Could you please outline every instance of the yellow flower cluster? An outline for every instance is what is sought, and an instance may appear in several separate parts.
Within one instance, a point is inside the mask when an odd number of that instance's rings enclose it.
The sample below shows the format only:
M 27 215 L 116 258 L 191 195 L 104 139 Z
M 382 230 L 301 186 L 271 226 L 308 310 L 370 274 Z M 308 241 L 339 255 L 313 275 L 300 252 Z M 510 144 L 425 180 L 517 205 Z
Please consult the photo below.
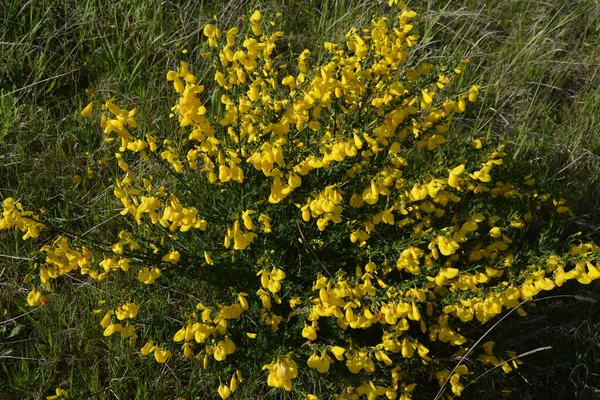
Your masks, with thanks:
M 127 176 L 121 180 L 117 179 L 114 194 L 122 203 L 125 208 L 121 213 L 123 215 L 131 214 L 135 219 L 138 224 L 142 224 L 142 216 L 147 213 L 152 224 L 159 224 L 163 227 L 173 231 L 180 230 L 178 231 L 185 232 L 191 229 L 198 229 L 202 231 L 206 230 L 207 225 L 207 221 L 198 217 L 198 210 L 193 207 L 187 207 L 183 206 L 178 198 L 173 195 L 168 200 L 162 201 L 157 196 L 143 196 L 141 190 L 132 188 L 133 182 L 132 178 L 133 174 L 129 169 Z M 151 181 L 144 179 L 145 191 L 150 191 L 152 187 Z M 162 210 L 162 215 L 157 212 Z
M 230 248 L 232 239 L 233 239 L 233 248 L 236 250 L 243 250 L 251 244 L 253 240 L 257 237 L 257 234 L 253 232 L 247 232 L 243 231 L 240 227 L 240 223 L 237 219 L 231 228 L 229 226 L 227 229 L 227 234 L 224 240 L 224 244 L 226 248 Z M 250 217 L 246 216 L 244 223 L 246 227 L 249 226 L 253 227 L 248 221 Z
M 457 396 L 461 396 L 464 386 L 460 382 L 460 377 L 464 375 L 468 374 L 468 369 L 465 365 L 461 365 L 455 369 L 451 376 L 448 371 L 439 371 L 436 373 L 436 377 L 440 383 L 440 387 L 441 386 L 449 379 L 451 386 L 452 393 Z
M 69 240 L 65 237 L 59 236 L 51 246 L 44 246 L 40 251 L 45 253 L 45 265 L 40 266 L 40 280 L 49 290 L 51 287 L 49 279 L 56 279 L 60 276 L 80 268 L 82 274 L 88 273 L 88 268 L 92 254 L 90 250 L 84 246 L 80 246 L 79 250 L 70 246 Z
M 238 369 L 232 376 L 229 385 L 220 384 L 218 389 L 218 393 L 222 400 L 224 400 L 228 398 L 236 391 L 238 386 L 238 382 L 243 382 L 242 375 Z
M 302 215 L 302 219 L 306 222 L 310 221 L 310 218 L 318 218 L 317 223 L 318 229 L 321 231 L 325 230 L 330 221 L 337 223 L 343 222 L 340 216 L 343 210 L 342 206 L 339 205 L 343 198 L 339 192 L 335 190 L 335 186 L 328 186 L 313 199 L 309 198 L 306 205 L 301 207 Z
M 509 351 L 506 352 L 507 356 L 510 357 L 509 361 L 512 360 L 511 362 L 506 361 L 501 357 L 493 354 L 493 348 L 495 345 L 495 341 L 489 341 L 480 346 L 484 349 L 484 353 L 479 355 L 479 359 L 483 364 L 487 365 L 491 365 L 494 367 L 501 367 L 504 372 L 507 373 L 511 372 L 514 368 L 518 368 L 518 365 L 524 363 L 516 358 L 516 353 Z
M 28 294 L 27 298 L 27 302 L 30 307 L 34 307 L 42 304 L 46 304 L 51 301 L 51 297 L 47 295 L 44 295 L 43 292 L 36 288 L 33 288 Z
M 32 271 L 25 277 L 25 283 L 34 282 L 39 282 L 40 286 L 31 290 L 27 298 L 28 305 L 33 307 L 41 304 L 45 304 L 50 301 L 51 297 L 43 293 L 52 290 L 51 281 L 78 269 L 82 275 L 88 275 L 94 279 L 97 279 L 97 273 L 89 268 L 92 257 L 92 252 L 84 245 L 72 246 L 69 240 L 66 237 L 60 236 L 50 245 L 43 246 L 39 251 L 34 253 L 35 258 L 33 264 L 34 270 L 39 270 L 39 273 L 34 275 Z
M 141 354 L 145 356 L 149 354 L 153 353 L 156 361 L 159 363 L 164 363 L 174 355 L 168 350 L 161 347 L 155 345 L 153 341 L 148 341 L 140 350 Z
M 115 310 L 110 310 L 106 312 L 100 323 L 101 327 L 104 328 L 103 336 L 110 336 L 116 333 L 120 334 L 121 338 L 125 338 L 129 339 L 129 345 L 134 346 L 138 337 L 134 325 L 128 323 L 124 326 L 118 322 L 114 322 L 114 316 L 119 321 L 123 321 L 128 319 L 132 319 L 137 316 L 139 308 L 135 303 L 124 303 Z M 95 310 L 95 312 L 101 312 L 101 310 Z
M 444 92 L 469 62 L 450 60 L 449 65 L 435 65 L 412 56 L 419 37 L 414 31 L 415 13 L 396 0 L 388 3 L 401 6 L 387 17 L 374 17 L 366 27 L 350 29 L 342 44 L 326 42 L 324 62 L 314 66 L 307 49 L 288 64 L 276 49 L 282 34 L 257 10 L 246 19 L 248 27 L 221 28 L 209 23 L 203 28 L 207 49 L 202 55 L 211 65 L 208 81 L 202 86 L 185 61 L 166 74 L 179 98 L 171 112 L 177 135 L 137 133 L 136 109 L 123 109 L 110 100 L 103 102 L 100 123 L 108 141 L 119 140 L 114 160 L 124 174 L 114 182 L 113 193 L 123 206 L 121 214 L 135 221 L 135 231 L 121 231 L 116 242 L 99 250 L 110 254 L 95 262 L 86 246 L 74 247 L 64 238 L 43 249 L 44 263 L 39 265 L 41 286 L 49 292 L 49 280 L 76 269 L 99 282 L 117 273 L 138 273 L 132 281 L 142 293 L 159 288 L 147 285 L 175 277 L 206 293 L 182 293 L 179 325 L 166 337 L 146 338 L 141 355 L 153 354 L 158 363 L 168 362 L 179 345 L 184 358 L 202 360 L 205 370 L 213 357 L 217 375 L 230 377 L 233 365 L 260 362 L 266 372 L 266 384 L 315 400 L 292 383 L 301 373 L 334 375 L 339 399 L 408 399 L 425 388 L 423 376 L 436 377 L 443 391 L 447 385 L 459 397 L 476 368 L 499 367 L 507 374 L 520 363 L 512 353 L 489 341 L 467 367 L 448 362 L 467 353 L 475 340 L 468 329 L 473 322 L 486 323 L 508 309 L 526 315 L 525 302 L 572 279 L 584 285 L 600 278 L 600 248 L 592 242 L 574 242 L 567 254 L 545 254 L 520 240 L 536 218 L 560 218 L 571 213 L 566 200 L 538 191 L 531 175 L 507 181 L 502 174 L 509 162 L 507 145 L 494 147 L 477 138 L 461 156 L 448 146 L 448 129 L 455 115 L 466 112 L 467 104 L 477 100 L 480 84 L 449 98 Z M 134 344 L 138 335 L 133 325 L 119 322 L 137 317 L 138 306 L 129 298 L 101 319 L 105 337 L 118 333 Z M 43 227 L 38 218 L 7 198 L 0 228 L 14 227 L 35 238 Z M 236 370 L 227 386 L 219 381 L 217 396 L 227 400 L 238 388 L 242 374 Z M 37 287 L 27 298 L 31 306 L 49 301 Z M 93 115 L 93 102 L 82 111 L 84 118 Z
M 37 238 L 42 230 L 44 229 L 45 225 L 39 222 L 39 216 L 30 211 L 25 211 L 19 202 L 15 202 L 13 198 L 7 198 L 2 202 L 3 210 L 0 220 L 0 230 L 6 229 L 14 227 L 24 233 L 25 233 L 21 239 L 26 240 L 29 238 Z
M 554 256 L 515 271 L 515 254 L 519 249 L 510 236 L 532 221 L 532 212 L 506 217 L 482 210 L 456 216 L 452 210 L 474 196 L 521 200 L 530 204 L 552 203 L 557 214 L 569 212 L 564 199 L 556 199 L 533 188 L 535 181 L 528 175 L 521 184 L 494 179 L 496 170 L 504 165 L 505 145 L 493 148 L 480 139 L 473 141 L 473 157 L 450 161 L 441 168 L 428 164 L 421 174 L 408 159 L 429 158 L 448 141 L 445 135 L 455 114 L 465 112 L 467 102 L 476 102 L 480 84 L 453 98 L 442 98 L 442 91 L 463 71 L 466 61 L 447 67 L 423 62 L 409 66 L 407 61 L 419 36 L 413 33 L 415 13 L 403 6 L 395 18 L 375 17 L 368 28 L 349 30 L 345 45 L 325 43 L 328 58 L 321 66 L 309 67 L 311 52 L 305 49 L 298 58 L 295 71 L 274 57 L 277 42 L 284 32 L 270 32 L 258 10 L 249 18 L 250 32 L 241 37 L 242 28 L 234 27 L 224 31 L 209 23 L 203 30 L 210 50 L 201 56 L 213 60 L 214 79 L 211 85 L 219 96 L 221 113 L 208 110 L 204 97 L 207 92 L 185 62 L 166 75 L 180 97 L 172 112 L 187 140 L 164 139 L 161 156 L 182 179 L 195 172 L 222 193 L 262 178 L 269 182 L 268 190 L 253 189 L 258 195 L 254 209 L 234 207 L 226 224 L 216 223 L 212 229 L 223 234 L 224 249 L 242 252 L 255 248 L 264 235 L 276 230 L 268 216 L 277 205 L 295 204 L 304 223 L 316 219 L 317 232 L 340 229 L 369 259 L 366 263 L 355 261 L 354 274 L 343 268 L 333 275 L 318 273 L 308 291 L 291 293 L 289 319 L 298 314 L 307 321 L 300 333 L 312 350 L 305 356 L 308 367 L 327 374 L 336 360 L 343 361 L 351 373 L 375 374 L 378 368 L 390 367 L 400 360 L 418 359 L 423 366 L 431 363 L 430 347 L 437 342 L 452 345 L 460 355 L 469 339 L 459 325 L 475 319 L 484 323 L 510 308 L 526 315 L 521 302 L 574 278 L 584 284 L 599 278 L 598 269 L 591 261 L 598 252 L 594 246 L 586 253 L 575 246 L 569 260 Z M 116 182 L 115 195 L 124 205 L 123 215 L 131 214 L 139 225 L 145 224 L 142 214 L 171 231 L 206 230 L 208 225 L 196 208 L 182 205 L 178 197 L 166 188 L 153 189 L 150 177 L 138 176 L 118 153 L 117 162 L 127 175 Z M 193 312 L 187 325 L 174 334 L 186 358 L 203 358 L 206 367 L 209 355 L 222 362 L 237 349 L 228 332 L 228 322 L 251 310 L 245 292 L 233 306 L 219 306 L 215 317 L 209 307 L 200 304 L 201 319 Z M 280 295 L 286 274 L 281 268 L 265 269 L 265 257 L 258 260 L 261 287 L 256 291 L 260 320 L 275 333 L 285 317 Z M 109 101 L 103 106 L 117 118 L 102 117 L 106 134 L 115 131 L 121 139 L 120 152 L 140 152 L 143 161 L 159 147 L 152 136 L 137 139 L 127 128 L 135 128 L 135 111 L 122 110 Z M 410 398 L 417 384 L 394 368 L 388 387 L 364 381 L 359 387 L 350 386 L 338 398 Z M 377 324 L 383 332 L 378 344 L 365 346 L 352 342 L 324 345 L 317 334 L 320 319 L 333 320 L 341 330 L 366 330 Z M 293 352 L 263 367 L 269 371 L 267 385 L 292 390 L 292 381 L 299 375 Z M 469 374 L 464 364 L 451 372 L 439 368 L 435 374 L 443 387 L 448 381 L 455 396 L 462 393 L 461 377 Z M 391 227 L 410 242 L 384 250 L 375 250 Z M 160 275 L 160 269 L 143 267 L 138 280 L 149 284 Z M 511 368 L 487 348 L 481 364 Z M 161 261 L 176 264 L 181 254 L 173 249 Z M 222 383 L 218 390 L 220 398 L 228 398 L 234 390 Z M 394 277 L 400 272 L 416 279 L 408 285 Z M 574 256 L 589 255 L 568 268 Z M 205 250 L 206 265 L 217 264 Z M 427 334 L 428 342 L 417 338 L 418 332 Z M 194 352 L 195 345 L 204 344 L 204 349 Z M 256 227 L 256 214 L 264 229 Z M 152 344 L 142 352 L 149 355 Z
M 230 322 L 238 319 L 242 316 L 243 312 L 248 310 L 249 306 L 246 298 L 248 294 L 243 292 L 238 294 L 237 302 L 230 305 L 221 305 L 214 317 L 212 308 L 200 303 L 196 304 L 196 310 L 202 313 L 199 315 L 195 312 L 191 314 L 190 319 L 186 326 L 177 331 L 173 337 L 173 341 L 178 343 L 183 342 L 182 347 L 184 358 L 193 358 L 195 344 L 205 344 L 204 349 L 196 352 L 195 358 L 204 358 L 204 364 L 206 369 L 208 366 L 208 356 L 212 355 L 216 361 L 222 361 L 235 352 L 236 346 L 227 333 Z M 232 393 L 236 389 L 229 388 Z
M 272 387 L 283 388 L 287 391 L 292 391 L 292 379 L 298 378 L 298 367 L 295 361 L 289 357 L 284 358 L 286 359 L 264 365 L 262 370 L 268 370 L 269 374 L 267 378 L 267 384 Z

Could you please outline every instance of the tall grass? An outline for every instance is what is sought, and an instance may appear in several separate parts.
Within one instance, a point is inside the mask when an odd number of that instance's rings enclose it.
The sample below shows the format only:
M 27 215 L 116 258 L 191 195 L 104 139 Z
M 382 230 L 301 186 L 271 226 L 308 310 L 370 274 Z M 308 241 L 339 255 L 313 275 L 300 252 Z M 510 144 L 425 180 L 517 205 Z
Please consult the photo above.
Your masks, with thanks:
M 289 35 L 289 51 L 313 50 L 319 60 L 323 41 L 341 40 L 348 28 L 368 19 L 379 3 L 362 0 L 187 1 L 29 1 L 7 0 L 0 3 L 0 197 L 22 198 L 28 207 L 43 207 L 57 224 L 75 231 L 97 230 L 113 236 L 112 218 L 120 211 L 105 186 L 117 175 L 116 166 L 101 161 L 109 153 L 94 123 L 80 121 L 79 112 L 85 103 L 85 89 L 90 87 L 139 107 L 148 131 L 167 130 L 169 117 L 159 111 L 169 109 L 173 99 L 164 79 L 165 71 L 184 59 L 201 71 L 202 28 L 215 14 L 219 20 L 235 22 L 252 7 L 282 14 L 278 23 Z M 482 83 L 482 97 L 474 110 L 455 120 L 454 133 L 460 141 L 482 138 L 492 141 L 510 140 L 520 167 L 572 199 L 576 215 L 565 228 L 600 240 L 600 5 L 594 0 L 535 2 L 526 0 L 445 2 L 431 1 L 409 4 L 421 15 L 422 45 L 434 59 L 462 51 L 472 62 L 462 79 Z M 66 279 L 57 289 L 59 295 L 51 307 L 28 309 L 24 302 L 27 289 L 22 283 L 31 246 L 5 230 L 0 235 L 0 393 L 3 398 L 40 398 L 51 394 L 56 387 L 69 387 L 82 398 L 161 398 L 181 396 L 204 398 L 203 370 L 174 362 L 162 368 L 125 350 L 123 344 L 102 340 L 96 318 L 88 312 L 101 300 L 119 293 L 119 284 L 99 288 L 74 276 Z M 520 371 L 502 379 L 511 398 L 593 398 L 600 395 L 600 320 L 597 301 L 600 297 L 598 285 L 583 288 L 567 285 L 560 293 L 579 296 L 540 301 L 527 319 L 509 318 L 498 327 L 500 337 L 521 353 L 551 345 L 552 350 L 532 354 Z M 465 391 L 465 397 L 498 398 L 503 395 L 493 383 L 498 376 L 492 372 Z M 239 398 L 275 398 L 275 392 L 256 394 L 265 377 L 250 376 Z M 83 177 L 79 185 L 73 182 L 76 175 Z M 306 380 L 307 387 L 323 384 Z

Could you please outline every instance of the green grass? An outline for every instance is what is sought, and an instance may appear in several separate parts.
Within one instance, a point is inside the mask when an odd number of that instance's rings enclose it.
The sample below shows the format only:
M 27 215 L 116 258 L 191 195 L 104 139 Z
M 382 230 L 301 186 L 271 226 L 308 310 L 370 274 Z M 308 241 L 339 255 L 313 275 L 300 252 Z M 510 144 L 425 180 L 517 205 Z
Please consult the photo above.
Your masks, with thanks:
M 70 231 L 115 234 L 113 219 L 120 210 L 107 186 L 118 173 L 114 163 L 102 164 L 100 158 L 111 154 L 96 123 L 81 119 L 79 112 L 88 100 L 83 90 L 90 87 L 131 107 L 139 106 L 142 129 L 161 133 L 173 128 L 165 112 L 175 99 L 164 77 L 181 60 L 189 61 L 202 78 L 203 26 L 216 14 L 219 20 L 236 24 L 248 9 L 242 1 L 217 2 L 111 1 L 7 1 L 0 3 L 0 197 L 19 197 L 28 209 L 44 208 L 54 224 Z M 462 80 L 482 84 L 481 100 L 469 112 L 455 119 L 453 131 L 460 142 L 482 137 L 491 142 L 510 141 L 519 167 L 553 189 L 571 198 L 576 215 L 565 229 L 600 237 L 600 6 L 596 0 L 538 2 L 529 0 L 444 2 L 430 1 L 411 4 L 421 16 L 418 29 L 423 34 L 421 55 L 436 61 L 463 53 L 472 61 Z M 51 305 L 30 310 L 24 301 L 28 288 L 23 283 L 28 256 L 40 243 L 52 240 L 52 229 L 35 244 L 19 241 L 16 233 L 0 231 L 0 391 L 3 398 L 45 398 L 57 387 L 69 388 L 81 398 L 173 398 L 179 395 L 202 398 L 215 387 L 209 374 L 182 361 L 163 366 L 127 350 L 120 341 L 103 339 L 96 315 L 90 313 L 100 299 L 116 298 L 121 290 L 118 283 L 98 286 L 76 276 L 63 278 L 56 289 L 58 295 Z M 510 318 L 497 329 L 501 339 L 522 353 L 549 345 L 553 349 L 530 355 L 518 372 L 502 379 L 515 399 L 591 398 L 600 395 L 600 319 L 597 304 L 570 298 L 539 302 L 528 319 Z M 321 42 L 341 40 L 348 27 L 366 22 L 373 11 L 386 8 L 364 0 L 274 0 L 249 3 L 267 12 L 284 12 L 277 23 L 288 35 L 281 48 L 296 53 L 309 47 L 318 61 L 322 55 Z M 265 377 L 258 372 L 239 388 L 238 398 L 275 398 L 277 394 L 262 389 Z M 497 374 L 492 373 L 467 389 L 465 397 L 498 398 Z M 557 292 L 600 299 L 599 286 L 568 286 Z M 320 384 L 306 376 L 299 380 L 308 387 Z M 83 176 L 81 184 L 73 185 L 73 175 Z M 87 178 L 88 167 L 95 175 Z

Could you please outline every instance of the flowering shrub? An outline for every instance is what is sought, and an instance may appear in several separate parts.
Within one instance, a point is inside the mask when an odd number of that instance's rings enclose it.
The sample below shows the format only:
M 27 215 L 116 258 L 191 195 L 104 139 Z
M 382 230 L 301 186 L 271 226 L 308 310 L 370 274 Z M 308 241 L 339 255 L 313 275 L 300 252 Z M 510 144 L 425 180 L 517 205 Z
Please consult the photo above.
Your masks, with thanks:
M 176 133 L 139 131 L 135 109 L 127 110 L 111 100 L 95 100 L 82 110 L 83 117 L 95 116 L 94 103 L 101 102 L 100 124 L 108 142 L 116 142 L 115 159 L 124 175 L 114 182 L 114 195 L 122 205 L 122 229 L 115 241 L 106 245 L 83 237 L 74 241 L 62 236 L 36 252 L 27 280 L 33 287 L 26 300 L 31 307 L 52 301 L 52 281 L 75 271 L 97 281 L 116 279 L 126 283 L 122 299 L 107 299 L 97 308 L 99 331 L 112 340 L 127 340 L 132 348 L 162 364 L 183 357 L 214 373 L 214 392 L 224 399 L 235 395 L 245 376 L 263 368 L 265 385 L 311 399 L 337 392 L 337 399 L 377 398 L 408 399 L 418 392 L 429 393 L 432 380 L 439 384 L 439 397 L 446 390 L 459 397 L 474 370 L 499 367 L 507 374 L 521 363 L 514 353 L 470 333 L 473 326 L 488 322 L 509 309 L 526 316 L 526 305 L 537 295 L 574 279 L 583 285 L 600 278 L 600 246 L 574 238 L 567 249 L 557 245 L 553 254 L 538 250 L 533 223 L 571 214 L 565 200 L 540 191 L 531 176 L 514 176 L 506 145 L 492 146 L 480 138 L 462 150 L 462 142 L 448 135 L 453 119 L 478 99 L 478 84 L 454 96 L 445 93 L 469 62 L 452 60 L 436 65 L 418 59 L 415 46 L 420 36 L 413 34 L 415 13 L 401 4 L 392 17 L 374 17 L 368 27 L 350 29 L 343 44 L 325 42 L 327 58 L 317 66 L 306 49 L 294 60 L 283 60 L 276 43 L 284 36 L 256 10 L 242 27 L 204 26 L 208 49 L 201 55 L 210 62 L 209 79 L 202 86 L 186 62 L 166 75 L 178 97 L 171 111 Z M 9 198 L 4 201 L 0 229 L 15 227 L 24 233 L 23 239 L 37 238 L 47 222 Z M 326 376 L 329 384 L 318 394 L 298 383 L 299 376 Z M 148 300 L 150 293 L 160 293 L 166 302 L 159 315 Z M 173 282 L 185 282 L 186 292 L 171 290 Z

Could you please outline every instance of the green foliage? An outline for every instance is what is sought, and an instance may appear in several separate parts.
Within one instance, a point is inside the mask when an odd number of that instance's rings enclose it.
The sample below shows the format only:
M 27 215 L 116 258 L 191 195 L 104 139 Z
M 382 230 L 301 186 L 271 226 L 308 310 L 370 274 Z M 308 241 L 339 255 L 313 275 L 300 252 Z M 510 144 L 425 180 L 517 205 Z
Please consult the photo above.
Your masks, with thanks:
M 60 246 L 51 244 L 58 234 L 66 235 L 76 264 L 57 264 L 59 279 L 43 278 L 44 259 L 8 264 L 8 290 L 2 293 L 7 329 L 4 342 L 27 335 L 34 340 L 9 345 L 15 352 L 4 354 L 6 380 L 14 395 L 51 395 L 55 387 L 69 388 L 74 398 L 95 395 L 145 398 L 218 392 L 237 369 L 245 377 L 234 394 L 240 398 L 285 396 L 285 389 L 268 390 L 263 366 L 271 362 L 277 376 L 287 375 L 294 359 L 298 367 L 291 398 L 310 393 L 325 395 L 369 383 L 399 391 L 414 388 L 414 397 L 434 398 L 439 383 L 458 393 L 463 382 L 466 395 L 501 396 L 504 389 L 517 398 L 533 396 L 549 384 L 538 378 L 536 365 L 548 366 L 559 356 L 566 368 L 551 390 L 565 396 L 569 391 L 566 371 L 582 387 L 594 379 L 568 367 L 586 362 L 594 372 L 598 344 L 593 313 L 597 284 L 583 288 L 589 302 L 567 307 L 572 297 L 527 302 L 528 319 L 509 316 L 484 337 L 499 312 L 483 312 L 482 324 L 469 322 L 445 308 L 468 298 L 490 299 L 506 290 L 503 281 L 519 291 L 520 300 L 529 300 L 544 284 L 561 285 L 560 294 L 582 294 L 582 284 L 596 275 L 584 262 L 597 263 L 597 248 L 580 244 L 597 240 L 597 205 L 590 201 L 598 192 L 597 158 L 592 157 L 598 106 L 597 77 L 590 68 L 594 52 L 586 43 L 598 36 L 591 23 L 579 30 L 574 22 L 591 9 L 589 3 L 535 8 L 524 2 L 485 7 L 473 14 L 447 9 L 424 15 L 414 26 L 424 36 L 406 66 L 416 67 L 431 62 L 456 68 L 458 52 L 466 50 L 471 63 L 443 92 L 432 91 L 433 105 L 421 104 L 441 68 L 416 80 L 403 80 L 420 116 L 441 106 L 444 95 L 454 100 L 453 111 L 441 118 L 449 129 L 445 144 L 427 140 L 437 133 L 424 130 L 418 136 L 394 131 L 401 144 L 400 156 L 408 161 L 392 186 L 392 192 L 373 204 L 352 207 L 352 193 L 362 196 L 376 176 L 368 168 L 350 178 L 344 175 L 356 163 L 348 154 L 302 176 L 301 185 L 288 194 L 275 187 L 274 178 L 245 160 L 277 134 L 238 144 L 219 122 L 232 108 L 220 100 L 225 92 L 237 105 L 249 88 L 243 83 L 227 88 L 213 81 L 213 61 L 200 55 L 210 49 L 203 33 L 207 21 L 222 28 L 242 24 L 242 12 L 231 3 L 214 7 L 192 2 L 178 10 L 161 4 L 102 3 L 89 1 L 70 8 L 59 3 L 33 9 L 12 2 L 3 10 L 12 24 L 2 32 L 5 78 L 2 88 L 2 145 L 6 152 L 4 197 L 21 198 L 27 209 L 43 208 L 40 218 L 45 225 L 38 240 L 47 245 L 35 257 L 61 256 Z M 429 338 L 409 316 L 410 330 L 398 337 L 428 347 L 431 352 L 408 358 L 383 347 L 382 334 L 389 328 L 380 314 L 389 296 L 383 288 L 359 298 L 373 315 L 374 325 L 340 329 L 345 317 L 318 317 L 317 340 L 303 337 L 305 326 L 315 319 L 315 305 L 324 301 L 314 286 L 320 273 L 332 284 L 365 285 L 364 268 L 372 260 L 383 283 L 397 287 L 401 302 L 416 303 L 427 330 L 440 325 L 439 316 L 450 315 L 451 328 L 468 342 L 451 346 Z M 273 29 L 263 21 L 261 28 L 305 33 L 278 39 L 276 64 L 288 59 L 289 73 L 298 81 L 300 68 L 293 59 L 307 46 L 312 51 L 305 82 L 296 93 L 310 92 L 319 68 L 332 57 L 313 37 L 341 42 L 349 26 L 365 26 L 375 12 L 364 3 L 324 2 L 316 14 L 310 4 L 301 4 L 296 15 L 282 14 Z M 228 150 L 236 151 L 243 162 L 220 160 L 215 152 L 195 167 L 186 160 L 195 143 L 167 112 L 178 100 L 164 84 L 165 65 L 177 66 L 186 59 L 207 89 L 200 95 L 225 157 Z M 337 101 L 323 108 L 320 128 L 291 128 L 290 137 L 305 144 L 300 152 L 291 140 L 281 147 L 286 161 L 298 165 L 308 155 L 332 154 L 327 140 L 313 141 L 333 130 L 333 139 L 354 142 L 355 129 L 373 132 L 368 122 L 381 120 L 371 100 L 390 88 L 366 90 L 353 111 L 345 114 Z M 238 292 L 248 292 L 249 308 L 225 330 L 238 349 L 223 361 L 215 361 L 214 347 L 195 343 L 193 351 L 201 360 L 186 360 L 172 336 L 194 318 L 196 303 L 212 306 L 210 319 L 217 324 L 220 305 L 242 305 Z M 117 151 L 118 145 L 103 142 L 98 126 L 74 114 L 85 104 L 81 94 L 86 87 L 95 87 L 95 116 L 106 99 L 137 108 L 137 127 L 119 135 L 151 145 L 146 133 L 155 136 L 158 151 Z M 124 218 L 108 187 L 137 190 L 160 201 L 162 221 L 172 195 L 200 212 L 187 232 L 172 231 L 144 215 L 135 223 L 137 202 Z M 430 183 L 432 178 L 462 198 L 457 204 L 450 202 L 443 216 L 423 218 L 426 199 L 412 193 L 416 185 Z M 497 343 L 493 354 L 504 359 L 550 345 L 554 348 L 525 356 L 519 370 L 532 382 L 524 385 L 514 373 L 502 376 L 500 367 L 479 378 L 486 369 L 482 344 L 492 339 Z M 322 203 L 326 186 L 334 184 L 340 193 L 343 222 L 335 223 L 335 214 L 322 231 L 314 214 L 306 220 L 297 206 Z M 99 323 L 105 312 L 135 302 L 140 313 L 121 322 L 114 319 L 103 328 L 130 321 L 136 332 L 126 341 L 115 335 L 103 339 Z M 254 293 L 262 286 L 256 272 L 274 272 L 272 265 L 286 272 L 278 291 L 271 281 L 263 289 L 272 302 L 272 311 L 284 318 L 277 331 L 266 325 L 265 303 Z M 510 237 L 509 249 L 483 263 L 467 260 L 472 253 L 494 241 L 489 218 L 499 214 L 501 233 Z M 477 212 L 486 218 L 469 237 L 455 254 L 437 255 L 447 243 L 438 238 L 462 232 L 460 226 Z M 271 94 L 273 103 L 255 102 L 251 109 L 261 121 L 276 121 L 275 99 L 302 98 L 284 87 L 272 91 L 264 84 L 260 95 Z M 512 252 L 515 265 L 476 289 L 457 290 L 459 278 L 489 273 L 484 267 L 497 268 Z M 330 350 L 335 345 L 375 363 L 375 373 L 354 375 Z M 14 231 L 2 230 L 3 254 L 27 257 L 42 245 L 19 241 Z M 394 265 L 409 246 L 425 251 L 419 276 Z M 173 353 L 166 369 L 136 352 L 148 340 Z M 368 221 L 386 209 L 396 214 L 394 224 L 377 224 L 368 239 L 350 240 L 353 234 L 371 229 Z M 324 349 L 334 361 L 325 382 L 307 360 Z M 467 98 L 467 83 L 482 84 L 480 104 L 462 114 L 458 102 Z M 389 142 L 380 144 L 366 165 L 382 168 L 390 159 Z M 491 184 L 470 176 L 494 155 L 505 164 L 491 166 Z M 144 267 L 160 268 L 161 276 L 147 286 L 137 278 Z M 404 374 L 391 374 L 379 351 L 383 349 Z M 25 288 L 33 286 L 29 304 L 52 302 L 32 310 L 24 304 Z M 242 231 L 258 234 L 248 242 L 233 232 L 237 220 Z M 565 208 L 560 195 L 544 197 L 544 193 L 568 193 L 573 214 Z M 245 210 L 254 210 L 254 230 L 243 226 Z M 245 175 L 240 183 L 227 179 L 236 165 Z M 443 294 L 427 278 L 439 279 L 453 291 Z M 453 369 L 468 349 L 474 350 L 460 362 L 476 375 Z M 524 183 L 523 168 L 539 183 L 534 188 Z M 295 169 L 280 165 L 284 186 Z M 494 195 L 473 192 L 479 184 L 497 190 Z M 463 372 L 459 380 L 445 383 L 444 373 Z M 365 69 L 371 68 L 375 50 L 361 60 Z M 403 208 L 414 221 L 399 226 Z M 128 259 L 129 268 L 113 264 L 106 259 Z M 172 146 L 182 165 L 163 152 Z M 501 22 L 502 15 L 519 15 L 514 23 Z M 572 52 L 559 51 L 560 40 L 571 44 Z M 272 232 L 257 217 L 268 214 Z M 556 267 L 547 267 L 554 254 L 561 255 Z M 297 295 L 301 304 L 292 309 L 287 302 Z M 455 187 L 447 170 L 455 170 L 459 182 Z M 20 228 L 27 232 L 31 221 L 26 215 Z M 277 5 L 260 6 L 265 17 Z M 517 309 L 514 303 L 504 301 L 501 308 Z M 229 250 L 222 245 L 225 235 L 232 241 Z M 258 332 L 256 340 L 246 337 L 245 332 Z M 151 189 L 141 180 L 153 176 Z M 210 358 L 208 371 L 202 365 L 204 356 Z M 433 315 L 427 315 L 427 303 L 433 303 Z M 5 205 L 16 216 L 24 211 Z M 282 200 L 268 202 L 274 191 Z M 434 297 L 421 301 L 419 291 Z M 242 125 L 233 120 L 234 135 Z M 240 36 L 253 34 L 247 25 Z M 571 243 L 578 254 L 567 255 Z M 126 169 L 133 181 L 122 180 Z M 514 142 L 495 148 L 504 139 Z M 246 249 L 233 251 L 234 242 Z M 524 23 L 538 13 L 534 24 Z M 466 173 L 453 169 L 465 164 Z M 558 101 L 570 92 L 569 102 Z M 213 11 L 222 17 L 210 21 Z

